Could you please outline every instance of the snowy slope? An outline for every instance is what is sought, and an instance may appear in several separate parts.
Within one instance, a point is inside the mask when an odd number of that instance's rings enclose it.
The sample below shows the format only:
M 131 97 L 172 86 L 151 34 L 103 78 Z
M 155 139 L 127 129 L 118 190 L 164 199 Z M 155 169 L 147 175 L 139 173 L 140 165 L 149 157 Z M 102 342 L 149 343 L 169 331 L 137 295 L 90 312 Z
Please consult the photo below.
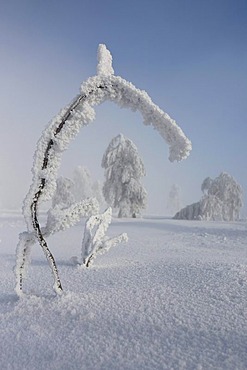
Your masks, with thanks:
M 246 243 L 247 229 L 245 222 L 225 223 L 184 221 L 156 218 L 114 220 L 107 235 L 114 235 L 124 232 L 128 232 L 129 242 L 117 246 L 104 255 L 97 257 L 91 269 L 80 269 L 72 263 L 71 256 L 80 256 L 83 224 L 49 238 L 49 245 L 56 258 L 65 293 L 61 298 L 53 294 L 51 273 L 38 245 L 33 246 L 32 261 L 28 276 L 24 283 L 24 289 L 28 294 L 19 300 L 14 292 L 15 279 L 13 270 L 18 233 L 25 230 L 23 219 L 17 215 L 2 215 L 0 222 L 0 364 L 1 370 L 70 369 L 207 369 L 247 369 L 247 247 Z

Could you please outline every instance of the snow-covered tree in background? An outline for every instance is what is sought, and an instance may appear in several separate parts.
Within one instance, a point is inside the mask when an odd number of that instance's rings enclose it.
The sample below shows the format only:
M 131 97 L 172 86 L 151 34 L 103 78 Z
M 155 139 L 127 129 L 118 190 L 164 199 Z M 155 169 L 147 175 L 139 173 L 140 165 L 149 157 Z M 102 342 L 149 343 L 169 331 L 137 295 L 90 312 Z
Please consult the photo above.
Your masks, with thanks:
M 227 221 L 233 221 L 239 219 L 240 215 L 240 210 L 243 205 L 243 192 L 241 187 L 232 176 L 227 173 L 222 172 L 217 178 L 215 178 L 212 182 L 208 190 L 208 194 L 209 202 L 213 198 L 217 198 L 219 205 L 221 209 L 221 216 L 222 220 Z
M 194 203 L 183 208 L 175 214 L 174 219 L 195 220 L 199 220 L 202 219 L 201 213 L 201 205 L 200 201 L 195 203 Z
M 89 197 L 95 197 L 97 200 L 101 208 L 105 208 L 106 204 L 105 204 L 103 196 L 101 183 L 97 180 L 95 182 L 92 178 L 91 174 L 87 168 L 82 166 L 78 166 L 74 169 L 73 174 L 73 185 L 71 189 L 72 192 L 76 201 L 81 201 L 79 200 L 85 199 Z
M 101 209 L 106 209 L 106 205 L 107 207 L 103 194 L 103 190 L 101 182 L 99 180 L 95 180 L 92 185 L 92 189 L 93 195 L 97 200 Z
M 49 209 L 46 227 L 46 233 L 51 234 L 60 229 L 63 230 L 73 225 L 81 219 L 79 218 L 91 216 L 94 213 L 99 211 L 99 204 L 96 197 L 90 196 L 91 195 L 79 198 L 79 197 L 75 198 L 75 184 L 70 178 L 65 178 L 61 176 L 56 181 L 57 186 L 52 198 L 52 207 Z
M 91 198 L 96 198 L 100 206 L 106 208 L 106 205 L 103 198 L 102 187 L 99 181 L 93 181 L 90 173 L 86 167 L 78 166 L 73 170 L 73 180 L 61 176 L 57 179 L 55 192 L 52 198 L 52 207 L 59 205 L 60 208 L 66 208 L 75 202 L 79 202 L 86 199 Z
M 52 199 L 52 208 L 59 204 L 61 208 L 66 208 L 61 205 L 63 204 L 68 206 L 75 202 L 79 202 L 88 198 L 96 198 L 99 204 L 100 208 L 106 208 L 106 204 L 103 197 L 102 188 L 101 184 L 98 180 L 94 181 L 93 180 L 89 171 L 86 167 L 78 166 L 73 170 L 73 180 L 61 176 L 57 180 L 56 189 Z
M 54 278 L 54 291 L 59 294 L 63 291 L 54 256 L 49 249 L 44 230 L 40 223 L 39 208 L 42 202 L 51 200 L 56 189 L 57 174 L 61 162 L 62 154 L 68 147 L 73 138 L 79 133 L 81 127 L 87 125 L 95 119 L 95 111 L 93 107 L 107 100 L 112 101 L 123 107 L 127 107 L 133 110 L 137 110 L 142 114 L 145 125 L 152 125 L 159 133 L 169 146 L 169 160 L 173 162 L 187 158 L 192 148 L 190 142 L 181 129 L 171 117 L 154 104 L 146 92 L 138 89 L 132 84 L 119 76 L 115 76 L 112 64 L 112 57 L 105 45 L 100 44 L 98 48 L 98 56 L 97 75 L 90 78 L 81 85 L 81 91 L 66 108 L 62 109 L 60 113 L 50 122 L 43 132 L 37 144 L 32 171 L 33 175 L 32 183 L 23 204 L 23 213 L 28 231 L 20 234 L 16 255 L 16 290 L 17 294 L 22 294 L 22 282 L 23 272 L 27 264 L 30 247 L 34 240 L 38 241 L 47 260 Z M 61 230 L 61 220 L 67 220 L 66 225 L 73 225 L 69 220 L 74 220 L 75 213 L 78 217 L 82 210 L 88 206 L 84 203 L 71 206 L 67 211 L 67 217 L 63 209 L 62 218 L 53 218 L 60 221 L 53 230 Z
M 177 212 L 181 207 L 181 191 L 180 187 L 176 184 L 173 184 L 171 187 L 168 197 L 167 206 L 168 211 L 172 213 L 173 214 Z
M 232 176 L 224 172 L 214 179 L 214 180 L 208 177 L 203 181 L 201 188 L 204 194 L 200 201 L 186 207 L 177 213 L 174 217 L 176 219 L 195 219 L 214 220 L 231 221 L 238 220 L 240 216 L 240 211 L 243 204 L 243 192 L 241 187 Z
M 213 180 L 209 177 L 208 177 L 206 178 L 205 178 L 201 186 L 201 191 L 205 194 L 207 195 L 208 193 L 208 191 L 212 184 Z
M 103 194 L 107 203 L 112 207 L 119 210 L 118 213 L 118 217 L 136 217 L 141 214 L 141 210 L 145 208 L 146 204 L 147 195 L 146 191 L 139 180 L 145 175 L 145 171 L 143 163 L 133 142 L 122 134 L 120 134 L 112 139 L 103 156 L 102 161 L 102 166 L 105 170 L 105 181 L 103 187 Z
M 86 167 L 78 166 L 74 169 L 72 178 L 73 180 L 73 184 L 72 191 L 74 196 L 77 201 L 92 196 L 92 179 L 91 175 L 89 171 Z
M 73 189 L 74 185 L 73 181 L 68 178 L 65 178 L 61 176 L 57 179 L 57 183 L 56 190 L 53 196 L 52 201 L 52 208 L 56 207 L 58 204 L 60 208 L 67 208 L 71 206 L 75 201 L 75 198 L 73 194 Z

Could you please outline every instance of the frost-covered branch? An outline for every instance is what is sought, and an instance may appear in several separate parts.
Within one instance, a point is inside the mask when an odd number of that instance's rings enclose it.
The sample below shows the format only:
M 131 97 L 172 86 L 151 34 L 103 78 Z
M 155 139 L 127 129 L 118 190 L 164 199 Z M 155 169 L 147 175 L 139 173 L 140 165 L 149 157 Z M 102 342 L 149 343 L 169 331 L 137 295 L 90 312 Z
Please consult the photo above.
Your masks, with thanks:
M 49 235 L 59 231 L 67 229 L 73 226 L 81 220 L 81 218 L 90 215 L 97 213 L 99 210 L 99 206 L 98 201 L 94 198 L 89 198 L 82 201 L 71 205 L 70 207 L 65 209 L 61 209 L 57 206 L 49 210 L 47 221 L 46 230 Z
M 79 202 L 71 205 L 70 207 L 62 209 L 57 205 L 53 208 L 48 211 L 47 224 L 41 230 L 42 235 L 46 238 L 55 233 L 59 231 L 64 230 L 73 226 L 80 221 L 82 217 L 88 216 L 97 213 L 99 210 L 99 206 L 98 201 L 94 198 L 89 198 Z M 16 255 L 16 264 L 15 268 L 16 280 L 16 287 L 15 289 L 18 295 L 22 294 L 23 279 L 26 275 L 27 267 L 30 262 L 31 246 L 35 244 L 36 240 L 36 236 L 34 232 L 24 232 L 19 235 L 19 242 L 17 246 Z M 56 286 L 53 288 L 56 289 Z
M 82 242 L 82 264 L 87 267 L 95 258 L 97 254 L 102 254 L 108 251 L 111 247 L 115 246 L 121 242 L 128 240 L 127 234 L 124 233 L 113 238 L 110 238 L 105 235 L 108 228 L 111 222 L 112 216 L 112 210 L 110 206 L 103 214 L 99 214 L 91 216 L 86 222 L 85 224 L 83 241 Z
M 16 260 L 15 273 L 17 278 L 16 285 L 15 289 L 17 294 L 20 295 L 22 294 L 23 280 L 26 274 L 27 268 L 27 266 L 30 261 L 31 245 L 35 243 L 35 238 L 34 234 L 31 234 L 27 232 L 24 232 L 19 235 L 19 240 L 16 251 Z
M 75 97 L 71 104 L 64 109 L 51 121 L 42 134 L 37 146 L 34 158 L 32 184 L 23 204 L 23 213 L 26 221 L 28 234 L 33 232 L 44 253 L 51 268 L 54 278 L 54 288 L 57 293 L 61 293 L 62 289 L 55 260 L 45 240 L 39 220 L 38 210 L 41 203 L 51 199 L 55 191 L 57 175 L 63 153 L 67 148 L 72 139 L 77 135 L 81 127 L 86 125 L 95 119 L 95 112 L 93 107 L 107 100 L 113 101 L 122 107 L 127 107 L 133 110 L 139 110 L 143 117 L 145 124 L 151 124 L 156 129 L 169 145 L 170 149 L 170 154 L 169 158 L 171 161 L 184 159 L 189 155 L 191 148 L 191 144 L 174 120 L 170 118 L 168 114 L 164 112 L 156 105 L 152 101 L 146 92 L 137 89 L 134 85 L 119 77 L 114 75 L 114 71 L 112 67 L 112 59 L 110 53 L 104 45 L 99 45 L 98 52 L 98 60 L 97 75 L 88 79 L 81 87 L 81 93 Z M 25 256 L 25 247 L 22 252 Z

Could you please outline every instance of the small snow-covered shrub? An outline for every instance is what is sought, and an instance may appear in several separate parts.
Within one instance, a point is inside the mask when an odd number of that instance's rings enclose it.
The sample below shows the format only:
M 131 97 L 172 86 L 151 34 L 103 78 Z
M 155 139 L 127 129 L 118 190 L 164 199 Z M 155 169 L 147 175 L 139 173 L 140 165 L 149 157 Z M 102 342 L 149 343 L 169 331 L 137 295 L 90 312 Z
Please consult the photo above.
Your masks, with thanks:
M 102 254 L 108 251 L 112 247 L 123 241 L 128 241 L 127 233 L 123 233 L 115 237 L 110 238 L 105 235 L 108 228 L 111 222 L 112 216 L 112 210 L 110 206 L 103 214 L 92 215 L 85 223 L 84 234 L 82 245 L 82 265 L 88 267 L 89 265 L 95 258 L 97 254 Z

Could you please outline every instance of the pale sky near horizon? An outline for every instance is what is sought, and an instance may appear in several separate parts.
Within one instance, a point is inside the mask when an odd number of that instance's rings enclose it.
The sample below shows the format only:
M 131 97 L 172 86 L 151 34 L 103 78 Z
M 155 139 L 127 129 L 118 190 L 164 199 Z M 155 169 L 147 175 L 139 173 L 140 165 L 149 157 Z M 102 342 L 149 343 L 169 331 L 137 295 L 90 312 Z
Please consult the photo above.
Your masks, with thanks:
M 20 208 L 31 183 L 31 169 L 36 143 L 48 122 L 79 92 L 80 83 L 96 73 L 98 43 L 105 43 L 113 57 L 113 66 L 116 74 L 133 83 L 136 87 L 147 91 L 153 102 L 175 119 L 184 132 L 192 142 L 193 149 L 189 158 L 179 163 L 170 163 L 168 159 L 168 146 L 152 127 L 143 126 L 140 114 L 119 108 L 112 103 L 105 103 L 96 109 L 97 117 L 94 123 L 83 129 L 64 155 L 60 173 L 69 177 L 76 165 L 87 166 L 93 178 L 103 181 L 103 171 L 100 166 L 102 156 L 111 139 L 121 132 L 135 143 L 144 162 L 147 174 L 143 182 L 148 192 L 148 213 L 164 215 L 169 191 L 173 183 L 181 187 L 181 199 L 183 205 L 198 201 L 202 194 L 200 188 L 202 181 L 209 176 L 214 178 L 224 171 L 232 175 L 243 188 L 247 204 L 247 148 L 246 144 L 247 122 L 247 0 L 123 0 L 63 0 L 37 1 L 29 0 L 0 2 L 0 103 L 1 110 L 0 161 L 1 171 L 0 194 L 0 208 Z

